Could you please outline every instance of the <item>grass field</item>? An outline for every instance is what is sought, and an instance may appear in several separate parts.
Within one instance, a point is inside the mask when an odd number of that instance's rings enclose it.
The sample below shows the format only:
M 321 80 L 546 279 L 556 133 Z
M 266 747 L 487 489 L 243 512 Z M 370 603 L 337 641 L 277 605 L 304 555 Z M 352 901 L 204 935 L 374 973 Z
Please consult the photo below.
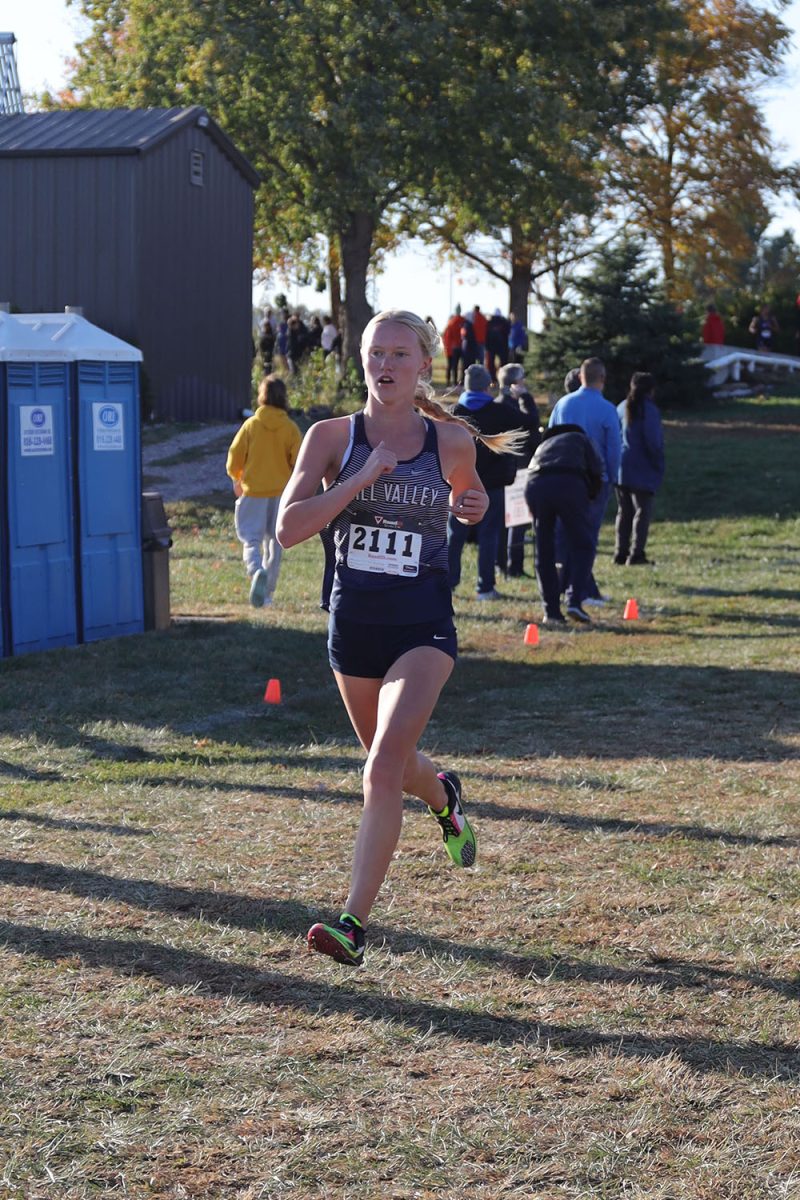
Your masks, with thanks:
M 251 611 L 228 502 L 172 504 L 172 630 L 0 663 L 2 978 L 0 1197 L 16 1200 L 96 1197 L 381 1200 L 569 1198 L 727 1200 L 800 1197 L 800 678 L 800 398 L 786 397 L 681 416 L 667 422 L 668 473 L 648 546 L 655 568 L 613 568 L 607 525 L 596 574 L 614 599 L 591 632 L 543 633 L 538 648 L 523 645 L 524 626 L 542 614 L 532 579 L 509 582 L 498 605 L 473 602 L 474 548 L 467 548 L 457 616 L 462 656 L 431 723 L 424 748 L 461 774 L 479 838 L 478 867 L 462 873 L 449 865 L 432 819 L 409 802 L 400 847 L 372 919 L 366 967 L 354 972 L 305 951 L 306 927 L 342 902 L 360 804 L 359 755 L 327 668 L 316 541 L 287 553 L 274 608 Z M 263 704 L 267 678 L 282 680 L 283 704 Z M 627 597 L 638 598 L 640 620 L 621 620 Z

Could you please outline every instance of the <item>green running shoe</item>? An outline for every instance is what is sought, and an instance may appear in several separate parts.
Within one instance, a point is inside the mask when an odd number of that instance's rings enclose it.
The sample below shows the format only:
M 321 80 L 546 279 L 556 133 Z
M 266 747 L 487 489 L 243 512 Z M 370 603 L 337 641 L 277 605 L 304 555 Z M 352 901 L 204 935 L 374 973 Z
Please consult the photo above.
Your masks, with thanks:
M 331 957 L 336 961 L 347 965 L 358 966 L 362 964 L 365 945 L 365 936 L 363 927 L 357 918 L 344 911 L 335 924 L 329 925 L 321 922 L 314 924 L 308 932 L 307 939 L 309 950 L 315 950 Z
M 466 867 L 472 866 L 475 862 L 477 850 L 475 834 L 463 811 L 461 800 L 461 784 L 456 772 L 447 771 L 437 774 L 444 785 L 448 798 L 447 806 L 441 811 L 432 810 L 429 806 L 428 810 L 438 822 L 442 830 L 446 850 L 449 856 L 457 866 Z

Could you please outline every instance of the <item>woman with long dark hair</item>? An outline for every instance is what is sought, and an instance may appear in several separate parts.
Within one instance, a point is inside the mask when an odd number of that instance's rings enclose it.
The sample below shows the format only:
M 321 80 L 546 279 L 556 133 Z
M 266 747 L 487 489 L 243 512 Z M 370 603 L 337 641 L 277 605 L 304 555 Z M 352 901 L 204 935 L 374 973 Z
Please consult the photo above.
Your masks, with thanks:
M 662 482 L 665 468 L 663 435 L 660 414 L 654 399 L 655 383 L 652 375 L 644 372 L 633 373 L 627 397 L 617 408 L 622 431 L 622 453 L 616 488 L 618 506 L 614 562 L 618 564 L 637 565 L 649 563 L 645 552 L 655 496 Z

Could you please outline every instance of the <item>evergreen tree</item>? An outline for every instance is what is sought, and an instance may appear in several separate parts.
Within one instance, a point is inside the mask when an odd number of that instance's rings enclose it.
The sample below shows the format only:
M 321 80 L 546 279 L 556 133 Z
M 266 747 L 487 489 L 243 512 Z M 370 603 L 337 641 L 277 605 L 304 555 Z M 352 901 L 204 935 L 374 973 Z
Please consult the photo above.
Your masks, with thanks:
M 657 381 L 657 395 L 661 405 L 689 405 L 702 399 L 705 383 L 705 368 L 699 361 L 696 325 L 667 299 L 654 271 L 646 265 L 643 245 L 627 239 L 601 249 L 594 260 L 592 270 L 574 282 L 574 295 L 553 305 L 533 349 L 533 360 L 544 386 L 560 397 L 566 372 L 590 356 L 603 359 L 607 371 L 606 396 L 616 404 L 624 398 L 633 372 L 650 371 Z

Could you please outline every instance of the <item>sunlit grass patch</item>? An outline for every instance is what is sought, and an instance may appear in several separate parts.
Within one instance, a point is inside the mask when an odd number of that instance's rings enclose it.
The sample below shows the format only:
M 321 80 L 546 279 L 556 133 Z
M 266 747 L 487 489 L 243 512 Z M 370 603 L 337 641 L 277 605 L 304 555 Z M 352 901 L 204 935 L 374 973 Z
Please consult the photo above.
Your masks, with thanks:
M 326 664 L 326 616 L 317 608 L 322 557 L 314 540 L 287 553 L 273 607 L 251 610 L 228 496 L 171 504 L 171 630 L 2 662 L 0 669 L 1 979 L 2 1196 L 22 1198 L 111 1196 L 403 1200 L 437 1197 L 761 1199 L 793 1196 L 800 1187 L 799 1143 L 800 759 L 800 508 L 790 422 L 800 405 L 786 396 L 777 404 L 697 414 L 667 429 L 668 474 L 650 537 L 654 568 L 614 568 L 610 522 L 604 529 L 596 574 L 611 599 L 588 632 L 542 633 L 538 647 L 524 645 L 524 626 L 542 615 L 534 580 L 500 581 L 503 600 L 488 607 L 471 599 L 474 549 L 467 547 L 456 612 L 462 655 L 426 733 L 425 748 L 461 774 L 480 843 L 476 869 L 458 872 L 446 859 L 437 827 L 419 803 L 408 802 L 400 845 L 372 919 L 366 967 L 353 972 L 305 952 L 307 925 L 342 904 L 359 812 L 361 756 Z M 752 416 L 765 430 L 733 453 L 738 424 Z M 281 679 L 283 703 L 264 704 L 265 682 Z M 622 620 L 627 597 L 637 597 L 640 619 Z

